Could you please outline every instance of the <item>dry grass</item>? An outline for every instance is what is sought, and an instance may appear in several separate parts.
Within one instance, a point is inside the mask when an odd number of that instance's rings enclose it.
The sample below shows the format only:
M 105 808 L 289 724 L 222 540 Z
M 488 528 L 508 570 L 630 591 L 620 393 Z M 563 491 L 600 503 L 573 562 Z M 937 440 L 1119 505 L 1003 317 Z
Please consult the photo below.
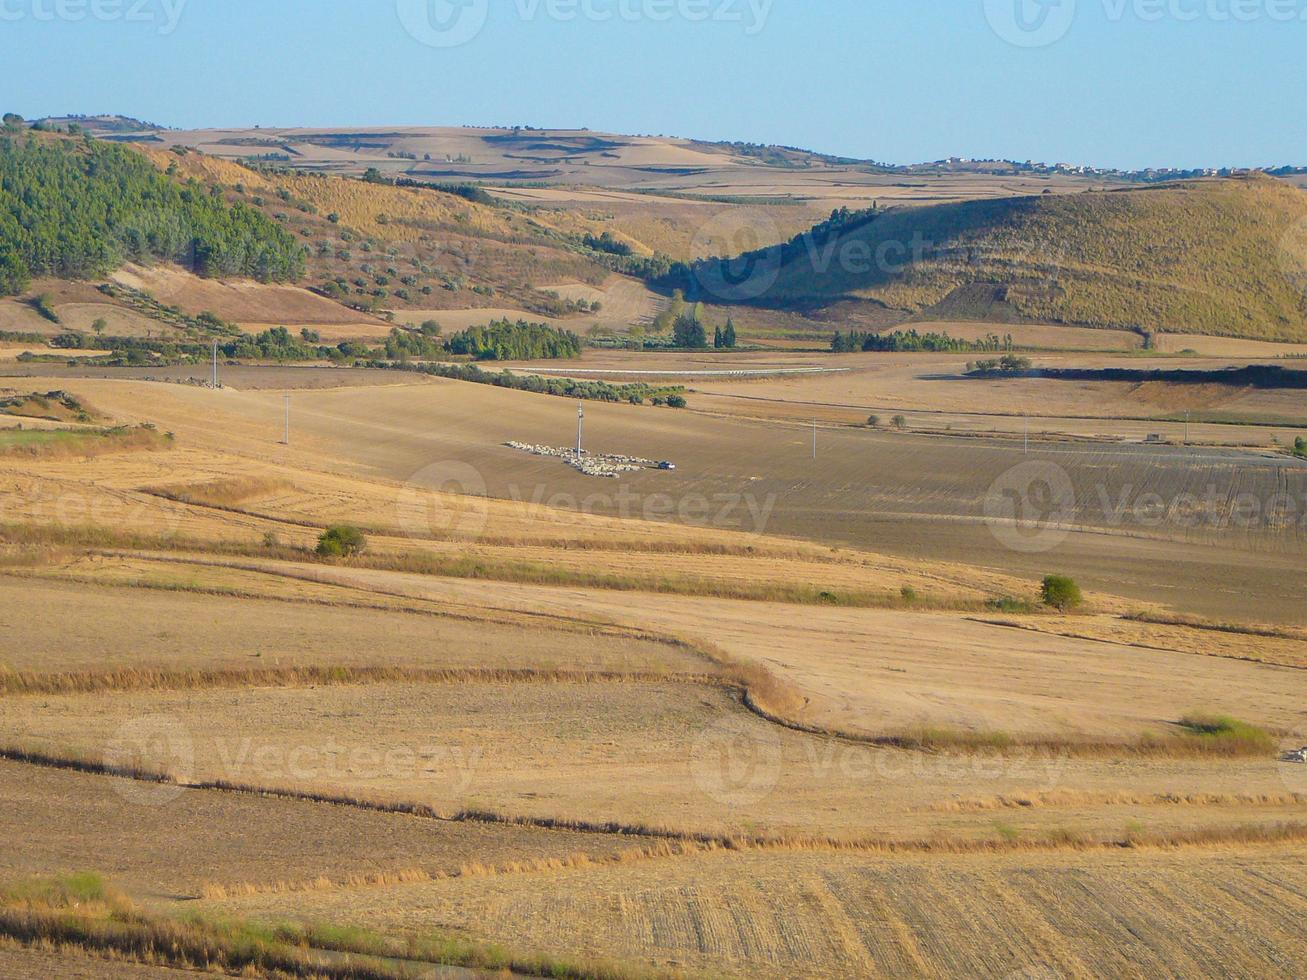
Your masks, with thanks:
M 501 948 L 441 936 L 401 942 L 363 929 L 326 925 L 265 925 L 193 914 L 179 920 L 143 910 L 94 875 L 80 874 L 58 879 L 38 879 L 7 887 L 0 896 L 0 934 L 26 945 L 53 944 L 100 952 L 112 952 L 138 962 L 234 973 L 314 978 L 318 980 L 410 980 L 419 964 L 457 966 L 480 970 L 503 970 L 577 980 L 631 980 L 652 975 L 647 971 L 558 956 L 510 953 Z
M 1307 802 L 1307 795 L 1296 793 L 1235 794 L 1230 793 L 1141 795 L 1126 793 L 1091 793 L 1057 790 L 1041 793 L 951 800 L 931 805 L 930 812 L 983 812 L 999 810 L 1028 810 L 1038 808 L 1066 808 L 1093 805 L 1159 807 L 1226 807 L 1230 808 L 1295 805 Z
M 172 488 L 152 488 L 145 491 L 177 502 L 217 508 L 235 509 L 253 499 L 268 497 L 294 489 L 292 484 L 286 480 L 264 477 L 238 476 L 229 478 Z
M 239 670 L 181 670 L 126 668 L 115 671 L 69 673 L 22 673 L 0 669 L 0 695 L 77 694 L 140 691 L 189 691 L 250 688 L 306 688 L 395 683 L 443 685 L 472 684 L 579 684 L 672 682 L 712 686 L 726 684 L 726 679 L 718 675 L 677 673 L 492 668 L 436 669 L 305 665 L 294 667 L 273 667 Z
M 769 582 L 759 583 L 674 574 L 604 570 L 551 563 L 462 554 L 443 554 L 422 551 L 370 552 L 345 559 L 322 558 L 309 548 L 267 542 L 211 541 L 182 535 L 127 531 L 91 525 L 68 526 L 4 524 L 0 526 L 0 543 L 21 547 L 50 546 L 213 554 L 298 562 L 450 578 L 676 595 L 860 609 L 889 609 L 978 612 L 987 608 L 987 600 L 924 596 L 906 597 L 903 591 L 876 591 L 828 588 L 800 583 Z
M 1303 867 L 1291 844 L 1248 850 L 1233 844 L 1202 852 L 1135 849 L 1042 852 L 1010 851 L 971 855 L 831 855 L 823 853 L 721 852 L 675 861 L 565 871 L 551 876 L 436 882 L 365 894 L 326 892 L 293 896 L 260 896 L 224 904 L 235 913 L 274 920 L 293 908 L 316 918 L 349 918 L 392 933 L 417 934 L 434 919 L 488 938 L 507 936 L 555 951 L 576 950 L 704 970 L 714 976 L 846 977 L 851 976 L 1020 976 L 1047 970 L 1059 976 L 1252 975 L 1290 979 L 1305 950 L 1297 923 L 1303 911 Z
M 172 448 L 172 439 L 148 426 L 107 429 L 0 430 L 0 458 L 53 459 L 86 459 L 115 453 L 158 452 Z

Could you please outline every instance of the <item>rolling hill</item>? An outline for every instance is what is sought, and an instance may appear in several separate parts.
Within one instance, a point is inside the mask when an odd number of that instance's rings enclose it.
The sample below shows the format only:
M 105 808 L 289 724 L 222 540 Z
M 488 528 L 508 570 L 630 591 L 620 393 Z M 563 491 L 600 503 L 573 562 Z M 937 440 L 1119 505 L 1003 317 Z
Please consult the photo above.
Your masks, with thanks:
M 1133 330 L 1146 334 L 1170 332 L 1290 341 L 1307 339 L 1307 195 L 1282 181 L 1259 175 L 1175 183 L 1134 190 L 975 201 L 850 215 L 833 231 L 824 225 L 780 248 L 749 253 L 759 274 L 775 281 L 755 302 L 760 306 L 808 311 L 857 301 L 922 318 L 1017 320 Z M 686 284 L 711 282 L 719 275 L 712 261 L 698 264 Z
M 766 288 L 736 312 L 743 327 L 827 331 L 831 325 L 873 328 L 912 319 L 1025 322 L 1282 341 L 1307 341 L 1307 195 L 1284 181 L 1264 176 L 1197 180 L 1129 189 L 980 198 L 904 206 L 887 199 L 867 211 L 845 208 L 816 226 L 817 203 L 726 202 L 612 189 L 420 184 L 377 174 L 363 180 L 271 164 L 247 164 L 178 146 L 118 145 L 46 132 L 7 141 L 0 167 L 0 227 L 11 228 L 0 250 L 8 293 L 24 293 L 28 275 L 37 280 L 105 278 L 127 263 L 136 263 L 134 288 L 148 290 L 192 316 L 208 311 L 258 330 L 269 325 L 344 325 L 344 336 L 377 336 L 390 313 L 407 323 L 463 313 L 464 326 L 502 316 L 535 316 L 618 330 L 647 323 L 658 302 L 634 277 L 642 277 L 667 295 L 677 285 L 711 304 L 724 298 L 704 289 L 719 259 L 677 266 L 709 251 L 732 255 L 735 231 L 753 227 Z M 211 288 L 179 281 L 159 260 L 222 283 L 249 283 L 267 311 L 228 303 Z M 260 290 L 254 282 L 300 282 L 340 314 L 300 311 L 306 292 Z M 633 305 L 618 300 L 628 286 L 647 296 Z M 597 149 L 598 136 L 585 134 L 587 153 L 617 152 Z M 503 145 L 546 139 L 533 131 Z M 60 289 L 37 282 L 34 293 Z

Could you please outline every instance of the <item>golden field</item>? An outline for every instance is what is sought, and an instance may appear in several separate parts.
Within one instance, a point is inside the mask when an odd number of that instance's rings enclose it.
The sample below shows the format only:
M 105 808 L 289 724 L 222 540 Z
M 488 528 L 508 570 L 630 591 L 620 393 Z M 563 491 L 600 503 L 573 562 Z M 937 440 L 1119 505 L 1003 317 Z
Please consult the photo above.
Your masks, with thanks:
M 1089 491 L 1055 550 L 1012 552 L 979 508 L 992 481 L 1025 456 L 1019 441 L 880 431 L 830 421 L 819 429 L 819 466 L 796 408 L 814 396 L 928 398 L 927 363 L 884 360 L 844 375 L 693 380 L 690 412 L 587 403 L 589 445 L 676 461 L 679 469 L 601 481 L 504 446 L 509 439 L 566 446 L 576 417 L 570 401 L 454 382 L 343 371 L 233 369 L 223 391 L 137 380 L 9 377 L 6 388 L 70 392 L 109 423 L 154 425 L 158 444 L 97 454 L 0 456 L 0 795 L 14 847 L 0 861 L 0 933 L 49 938 L 0 948 L 0 969 L 142 969 L 208 963 L 257 974 L 348 968 L 369 977 L 432 969 L 531 976 L 1090 976 L 1227 972 L 1289 977 L 1304 956 L 1301 842 L 1307 838 L 1307 769 L 1278 758 L 1303 743 L 1307 638 L 1300 619 L 1302 536 L 1273 528 L 1114 527 Z M 1302 471 L 1284 458 L 1214 446 L 1188 452 L 1038 438 L 1032 453 L 1065 468 L 1079 489 L 1110 478 L 1171 492 L 1216 480 L 1226 497 L 1261 485 L 1295 490 Z M 98 871 L 129 897 L 98 893 L 72 906 L 25 879 Z M 1039 578 L 1068 571 L 1087 587 L 1086 607 L 1064 615 L 1039 606 Z M 330 560 L 313 551 L 325 528 L 345 523 L 367 534 L 364 553 Z M 729 398 L 766 397 L 794 416 L 769 419 L 710 409 L 709 387 Z M 286 394 L 291 397 L 291 444 L 280 444 Z

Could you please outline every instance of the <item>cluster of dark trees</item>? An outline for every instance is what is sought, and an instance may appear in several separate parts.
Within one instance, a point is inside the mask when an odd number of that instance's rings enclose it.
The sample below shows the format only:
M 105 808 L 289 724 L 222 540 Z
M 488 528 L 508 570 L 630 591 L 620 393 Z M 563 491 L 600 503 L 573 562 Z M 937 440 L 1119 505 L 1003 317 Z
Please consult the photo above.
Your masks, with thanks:
M 967 374 L 981 376 L 1004 375 L 1013 375 L 1025 373 L 1032 369 L 1031 359 L 1008 353 L 997 359 L 984 360 L 967 364 Z
M 869 209 L 853 210 L 846 207 L 835 209 L 828 218 L 779 245 L 766 246 L 738 256 L 710 257 L 691 264 L 680 262 L 672 263 L 665 274 L 649 277 L 653 284 L 664 289 L 681 289 L 691 296 L 698 294 L 700 282 L 730 277 L 714 269 L 728 263 L 766 260 L 784 266 L 822 248 L 832 240 L 873 221 L 883 213 L 874 205 Z
M 386 367 L 417 371 L 421 373 L 458 380 L 583 400 L 640 404 L 647 400 L 655 404 L 679 408 L 686 407 L 682 386 L 656 387 L 642 383 L 614 385 L 603 381 L 586 381 L 563 378 L 547 378 L 535 375 L 520 376 L 506 370 L 496 373 L 488 372 L 473 364 L 460 364 L 434 363 L 417 365 L 399 364 L 392 362 L 373 362 L 369 367 Z
M 653 328 L 659 334 L 671 329 L 671 348 L 676 349 L 704 349 L 708 347 L 708 328 L 703 303 L 696 303 L 691 306 L 686 304 L 683 291 L 678 289 L 673 292 L 671 303 L 654 321 Z M 734 349 L 737 342 L 735 325 L 729 317 L 726 325 L 714 327 L 712 346 L 718 349 Z M 666 341 L 656 342 L 645 347 L 664 348 L 668 346 Z
M 634 252 L 631 246 L 616 239 L 609 231 L 605 231 L 602 235 L 596 236 L 591 233 L 586 234 L 583 239 L 583 245 L 593 250 L 619 256 L 630 256 Z
M 203 276 L 247 276 L 266 281 L 291 281 L 302 277 L 305 262 L 304 249 L 289 232 L 257 210 L 240 204 L 228 206 L 222 196 L 195 182 L 183 185 L 158 172 L 145 157 L 117 145 L 89 140 L 54 139 L 12 134 L 0 137 L 0 294 L 22 293 L 32 277 L 93 278 L 107 274 L 125 261 L 169 260 L 183 263 Z
M 424 359 L 435 359 L 445 354 L 445 344 L 440 338 L 441 326 L 435 321 L 428 321 L 416 330 L 403 330 L 393 327 L 385 343 L 385 356 L 391 360 L 404 361 L 411 358 Z
M 921 333 L 914 329 L 883 334 L 853 331 L 846 333 L 836 332 L 832 341 L 831 350 L 836 353 L 879 351 L 888 352 L 989 352 L 1011 351 L 1014 346 L 1013 337 L 1009 334 L 1002 338 L 992 333 L 979 340 L 967 340 L 951 337 L 947 333 L 931 332 Z
M 580 357 L 582 349 L 582 339 L 572 332 L 554 328 L 542 323 L 532 323 L 520 320 L 515 322 L 506 319 L 493 322 L 486 326 L 473 327 L 451 336 L 445 344 L 445 349 L 451 354 L 469 356 L 476 360 L 520 360 L 545 358 L 556 359 Z

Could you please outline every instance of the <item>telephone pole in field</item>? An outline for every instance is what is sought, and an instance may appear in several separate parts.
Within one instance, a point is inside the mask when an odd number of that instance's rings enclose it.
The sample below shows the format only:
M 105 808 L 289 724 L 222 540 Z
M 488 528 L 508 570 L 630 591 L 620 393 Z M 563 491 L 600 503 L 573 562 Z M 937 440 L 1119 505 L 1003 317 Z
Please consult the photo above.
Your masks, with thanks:
M 583 445 L 584 423 L 585 417 L 583 403 L 578 403 L 578 426 L 577 431 L 576 454 L 579 459 L 583 454 Z

